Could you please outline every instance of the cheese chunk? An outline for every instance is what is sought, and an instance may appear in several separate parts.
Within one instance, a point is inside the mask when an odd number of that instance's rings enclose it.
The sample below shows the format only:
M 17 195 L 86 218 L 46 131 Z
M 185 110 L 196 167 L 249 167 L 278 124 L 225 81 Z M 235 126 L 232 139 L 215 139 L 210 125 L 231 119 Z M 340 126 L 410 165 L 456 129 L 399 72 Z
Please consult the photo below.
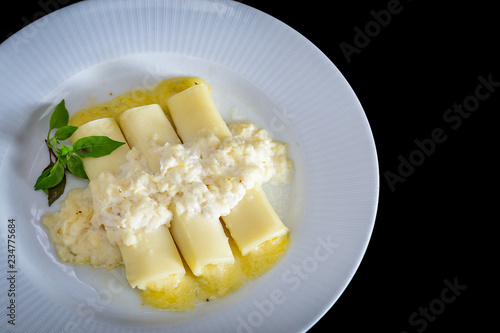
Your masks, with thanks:
M 222 217 L 226 226 L 230 232 L 240 251 L 244 255 L 262 243 L 275 237 L 284 235 L 289 231 L 271 206 L 264 192 L 260 187 L 246 192 L 244 197 L 231 211 L 227 216 Z M 175 126 L 180 137 L 185 142 L 194 137 L 208 133 L 214 133 L 220 140 L 232 134 L 217 109 L 210 95 L 207 87 L 203 84 L 199 84 L 173 96 L 167 100 L 167 105 Z
M 195 275 L 200 275 L 204 266 L 209 264 L 234 263 L 234 258 L 228 240 L 218 218 L 208 218 L 201 213 L 185 214 L 177 214 L 173 208 L 173 219 L 171 223 L 171 232 L 176 243 L 187 264 Z M 174 144 L 180 142 L 176 134 L 166 116 L 158 105 L 150 105 L 139 108 L 135 108 L 126 111 L 118 118 L 128 142 L 141 153 L 147 155 L 148 164 L 152 172 L 160 171 L 160 163 L 153 160 L 159 161 L 160 157 L 158 150 L 150 149 L 152 138 L 159 145 L 164 145 L 168 142 Z
M 126 155 L 130 149 L 127 145 L 122 145 L 110 154 L 99 158 L 86 158 L 82 159 L 87 176 L 91 180 L 97 179 L 100 173 L 105 172 L 113 172 L 126 162 Z M 71 143 L 75 143 L 78 139 L 89 136 L 106 136 L 116 141 L 122 142 L 126 142 L 118 125 L 113 118 L 103 118 L 101 119 L 93 120 L 79 127 L 70 138 Z
M 150 232 L 139 233 L 137 236 L 137 243 L 131 246 L 120 245 L 120 249 L 126 266 L 126 272 L 127 278 L 132 288 L 138 287 L 140 289 L 145 289 L 147 283 L 154 281 L 163 279 L 173 275 L 182 276 L 186 273 L 181 259 L 169 230 L 166 226 L 161 226 Z
M 182 275 L 186 273 L 181 259 L 171 235 L 166 227 L 161 227 L 154 232 L 140 233 L 136 235 L 138 242 L 133 246 L 119 245 L 126 271 L 127 278 L 130 284 L 133 288 L 137 286 L 144 287 L 146 283 L 175 274 Z M 115 172 L 120 166 L 126 162 L 126 155 L 130 150 L 129 145 L 123 145 L 115 150 L 109 155 L 97 158 L 84 158 L 83 161 L 86 173 L 91 181 L 96 181 L 100 173 L 107 172 Z M 79 127 L 71 137 L 69 141 L 74 142 L 83 137 L 92 136 L 106 136 L 116 141 L 125 142 L 125 139 L 116 121 L 112 118 L 102 118 L 87 123 Z

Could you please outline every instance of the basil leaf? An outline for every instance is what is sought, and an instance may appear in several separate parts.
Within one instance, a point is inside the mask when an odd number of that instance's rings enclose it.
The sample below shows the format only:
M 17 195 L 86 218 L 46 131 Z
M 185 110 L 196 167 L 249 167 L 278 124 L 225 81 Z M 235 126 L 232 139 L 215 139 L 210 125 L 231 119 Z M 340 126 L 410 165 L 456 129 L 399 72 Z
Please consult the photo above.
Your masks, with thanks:
M 35 189 L 37 185 L 38 184 L 45 178 L 49 176 L 51 170 L 54 165 L 54 162 L 50 162 L 48 166 L 44 169 L 42 173 L 38 178 L 35 184 Z
M 61 128 L 67 125 L 69 120 L 69 114 L 65 106 L 65 100 L 63 99 L 55 108 L 50 118 L 49 125 L 49 132 L 56 128 Z
M 61 144 L 61 152 L 59 156 L 66 156 L 66 155 L 70 156 L 73 151 L 73 147 L 64 145 L 65 144 Z
M 49 140 L 46 140 L 47 147 L 55 154 L 57 149 L 58 143 L 57 139 L 54 137 Z M 50 132 L 49 133 L 50 135 Z
M 67 167 L 67 157 L 61 156 L 63 157 L 59 157 L 58 161 L 62 166 L 65 170 Z
M 66 183 L 66 176 L 64 175 L 62 179 L 58 184 L 53 187 L 52 187 L 47 190 L 48 198 L 48 205 L 51 206 L 51 204 L 57 200 L 64 192 Z
M 65 169 L 58 159 L 52 168 L 43 172 L 41 176 L 38 178 L 34 187 L 35 190 L 44 189 L 48 189 L 57 185 L 61 181 L 64 176 Z
M 88 179 L 88 178 L 85 171 L 83 162 L 80 157 L 79 157 L 75 155 L 71 155 L 67 161 L 67 165 L 68 169 L 72 174 L 76 176 L 84 179 Z
M 60 183 L 59 183 L 53 187 L 46 189 L 48 188 L 44 188 L 42 189 L 47 195 L 48 193 L 48 204 L 49 206 L 63 194 L 65 188 L 66 182 L 66 178 L 64 175 L 63 177 Z M 39 178 L 39 180 L 41 180 L 47 176 L 49 175 L 51 170 L 54 165 L 54 162 L 50 162 L 48 166 L 44 169 L 42 174 Z
M 75 126 L 64 126 L 62 127 L 55 132 L 54 138 L 57 140 L 65 140 L 69 139 L 74 132 L 79 128 Z
M 80 157 L 84 158 L 88 157 L 92 157 L 96 158 L 108 155 L 116 149 L 126 143 L 122 142 L 119 142 L 111 139 L 105 136 L 91 136 L 78 139 L 73 145 L 74 152 Z

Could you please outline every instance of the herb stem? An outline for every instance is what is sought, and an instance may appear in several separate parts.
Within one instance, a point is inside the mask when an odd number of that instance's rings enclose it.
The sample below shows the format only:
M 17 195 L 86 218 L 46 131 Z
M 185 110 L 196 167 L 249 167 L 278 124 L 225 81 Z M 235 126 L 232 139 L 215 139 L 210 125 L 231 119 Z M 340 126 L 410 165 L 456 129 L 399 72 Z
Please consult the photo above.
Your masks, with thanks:
M 53 147 L 49 144 L 47 140 L 45 140 L 46 145 L 48 149 L 49 153 L 50 162 L 53 163 L 55 162 L 53 160 L 52 157 L 56 160 L 58 159 L 58 157 L 53 150 Z

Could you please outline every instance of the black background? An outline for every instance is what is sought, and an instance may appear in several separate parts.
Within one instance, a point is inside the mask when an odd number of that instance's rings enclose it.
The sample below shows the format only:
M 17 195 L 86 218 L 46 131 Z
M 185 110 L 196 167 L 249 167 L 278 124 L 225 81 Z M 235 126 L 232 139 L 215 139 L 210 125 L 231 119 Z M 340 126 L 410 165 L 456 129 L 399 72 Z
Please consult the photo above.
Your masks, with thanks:
M 289 25 L 307 38 L 326 54 L 344 75 L 361 101 L 371 126 L 378 152 L 380 175 L 380 198 L 375 228 L 365 256 L 356 274 L 338 301 L 310 332 L 334 331 L 339 332 L 484 332 L 496 329 L 497 288 L 493 269 L 499 261 L 494 255 L 498 217 L 493 208 L 497 206 L 497 146 L 493 147 L 498 125 L 493 115 L 499 111 L 500 86 L 459 122 L 443 119 L 451 107 L 472 101 L 479 83 L 478 76 L 500 83 L 498 40 L 499 20 L 491 2 L 453 2 L 437 5 L 435 1 L 402 0 L 386 26 L 376 30 L 374 14 L 387 9 L 394 1 L 374 1 L 306 2 L 283 2 L 279 5 L 270 1 L 239 1 L 269 14 Z M 0 42 L 44 13 L 40 3 L 15 2 L 10 8 L 3 2 L 0 23 Z M 447 138 L 426 155 L 422 155 L 415 141 L 428 142 L 435 129 L 441 129 Z M 446 287 L 445 280 L 461 285 L 464 290 L 448 304 L 442 303 L 442 292 Z M 368 26 L 372 36 L 361 45 L 355 27 L 363 30 Z M 357 45 L 358 49 L 347 58 L 340 45 Z M 418 165 L 411 169 L 401 169 L 400 164 L 411 157 Z M 386 177 L 388 173 L 404 177 L 391 186 Z M 419 313 L 432 306 L 437 316 L 430 311 L 427 319 Z M 51 1 L 60 7 L 77 1 Z

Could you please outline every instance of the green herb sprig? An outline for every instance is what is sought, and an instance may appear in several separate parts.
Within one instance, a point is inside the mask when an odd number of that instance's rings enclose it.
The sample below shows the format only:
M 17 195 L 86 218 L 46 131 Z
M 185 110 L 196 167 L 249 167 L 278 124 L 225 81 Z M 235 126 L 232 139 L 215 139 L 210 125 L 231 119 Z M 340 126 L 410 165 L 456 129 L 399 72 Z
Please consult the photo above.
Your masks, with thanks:
M 83 164 L 82 158 L 96 158 L 108 155 L 125 143 L 121 142 L 115 141 L 105 136 L 90 136 L 81 138 L 75 142 L 72 146 L 63 145 L 60 141 L 68 140 L 79 127 L 68 125 L 69 116 L 64 99 L 55 107 L 49 121 L 49 130 L 45 141 L 49 151 L 50 162 L 38 178 L 34 186 L 34 190 L 42 190 L 48 194 L 48 202 L 49 206 L 64 193 L 66 182 L 66 170 L 76 176 L 84 179 L 88 179 Z M 56 130 L 53 136 L 51 137 L 52 130 Z

